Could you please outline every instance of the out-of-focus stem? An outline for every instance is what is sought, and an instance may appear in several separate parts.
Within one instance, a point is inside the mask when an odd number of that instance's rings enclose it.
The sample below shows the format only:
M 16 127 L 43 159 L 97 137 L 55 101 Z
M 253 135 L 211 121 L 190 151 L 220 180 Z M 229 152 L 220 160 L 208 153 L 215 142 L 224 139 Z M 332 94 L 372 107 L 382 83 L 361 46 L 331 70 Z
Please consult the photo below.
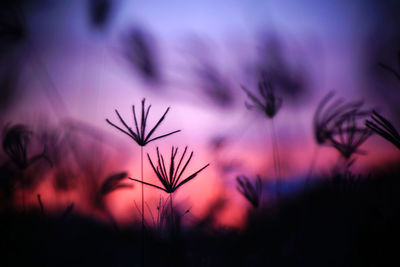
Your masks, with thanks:
M 280 160 L 279 151 L 275 129 L 274 122 L 272 118 L 271 121 L 271 138 L 273 150 L 274 166 L 276 181 L 276 189 L 278 200 L 280 197 Z

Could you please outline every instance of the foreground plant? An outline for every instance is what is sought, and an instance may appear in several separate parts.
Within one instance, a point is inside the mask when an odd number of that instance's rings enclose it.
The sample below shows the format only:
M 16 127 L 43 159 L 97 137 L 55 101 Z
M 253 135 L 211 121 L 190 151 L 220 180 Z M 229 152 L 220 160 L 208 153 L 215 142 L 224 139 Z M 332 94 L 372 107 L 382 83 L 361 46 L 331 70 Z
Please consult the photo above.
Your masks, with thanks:
M 336 93 L 330 91 L 321 101 L 318 105 L 313 118 L 313 124 L 314 136 L 316 141 L 318 145 L 322 145 L 326 143 L 335 133 L 338 122 L 347 116 L 358 111 L 363 103 L 360 101 L 356 101 L 346 102 L 341 98 L 331 101 Z
M 358 148 L 371 136 L 372 132 L 368 127 L 363 127 L 359 126 L 361 117 L 366 115 L 364 112 L 360 111 L 359 112 L 355 112 L 343 117 L 342 119 L 337 122 L 336 129 L 337 133 L 335 136 L 331 136 L 329 139 L 331 143 L 341 154 L 346 160 L 349 160 L 353 154 L 362 153 Z
M 126 129 L 126 131 L 113 123 L 108 119 L 105 120 L 111 125 L 127 135 L 133 139 L 139 146 L 144 147 L 149 143 L 158 139 L 166 137 L 175 133 L 180 132 L 180 130 L 178 130 L 159 136 L 152 138 L 152 136 L 156 130 L 165 118 L 167 113 L 169 112 L 169 106 L 167 109 L 159 120 L 153 128 L 146 134 L 147 121 L 151 105 L 149 105 L 146 110 L 145 103 L 145 99 L 142 100 L 141 118 L 140 127 L 139 127 L 137 119 L 134 105 L 132 106 L 132 110 L 134 118 L 135 126 L 136 131 L 132 130 L 126 123 L 122 118 L 117 110 L 115 111 L 119 119 L 123 125 Z
M 11 125 L 7 125 L 3 130 L 2 143 L 3 150 L 13 164 L 17 167 L 18 173 L 15 180 L 12 183 L 16 182 L 20 186 L 22 194 L 22 200 L 24 211 L 25 209 L 25 190 L 34 187 L 37 183 L 41 176 L 33 170 L 28 168 L 40 160 L 44 160 L 51 166 L 53 165 L 45 153 L 47 149 L 43 149 L 43 152 L 30 157 L 29 156 L 28 149 L 31 143 L 33 133 L 25 125 L 19 124 Z
M 201 168 L 197 171 L 183 179 L 182 176 L 193 156 L 193 152 L 191 152 L 189 157 L 186 161 L 186 163 L 182 164 L 187 151 L 187 145 L 178 163 L 175 162 L 178 150 L 178 148 L 172 147 L 169 168 L 167 169 L 165 165 L 165 161 L 163 155 L 160 154 L 158 147 L 156 148 L 157 152 L 157 166 L 155 166 L 149 154 L 147 154 L 150 163 L 159 181 L 161 182 L 162 186 L 157 185 L 149 183 L 129 177 L 130 179 L 155 188 L 162 190 L 170 195 L 170 202 L 171 214 L 173 214 L 172 209 L 173 211 L 173 193 L 179 188 L 183 185 L 195 178 L 198 174 L 211 164 L 207 164 Z
M 339 145 L 339 141 L 335 141 L 338 134 L 342 136 L 348 132 L 351 128 L 345 129 L 342 127 L 347 118 L 352 118 L 361 117 L 369 113 L 360 110 L 363 104 L 363 101 L 349 101 L 347 102 L 341 98 L 334 99 L 335 93 L 331 91 L 319 103 L 314 114 L 313 121 L 313 131 L 315 140 L 318 146 L 314 150 L 307 178 L 310 178 L 315 164 L 318 157 L 319 146 L 326 145 L 332 146 L 332 142 L 339 150 L 343 150 L 344 145 Z M 349 137 L 354 136 L 350 134 Z
M 17 124 L 13 126 L 8 126 L 4 129 L 3 134 L 2 146 L 4 151 L 17 167 L 22 171 L 35 162 L 40 159 L 47 159 L 45 152 L 41 153 L 30 158 L 28 156 L 28 147 L 30 143 L 31 139 L 32 133 L 26 126 Z
M 262 187 L 261 178 L 257 175 L 254 186 L 246 176 L 237 176 L 236 180 L 237 180 L 238 185 L 237 186 L 237 190 L 252 204 L 254 208 L 258 207 L 260 203 L 262 194 Z
M 180 132 L 180 130 L 178 130 L 165 134 L 155 137 L 152 136 L 156 130 L 164 120 L 170 108 L 168 107 L 162 116 L 151 130 L 146 134 L 146 129 L 148 117 L 151 106 L 150 104 L 146 109 L 145 102 L 145 98 L 141 102 L 142 107 L 141 110 L 141 117 L 140 126 L 139 126 L 135 110 L 135 106 L 133 104 L 132 109 L 135 126 L 135 130 L 132 130 L 122 118 L 117 110 L 115 111 L 120 121 L 126 130 L 125 130 L 113 123 L 109 119 L 105 119 L 109 124 L 130 137 L 141 147 L 141 181 L 142 185 L 141 189 L 142 203 L 141 207 L 142 223 L 142 232 L 144 232 L 144 190 L 143 183 L 144 185 L 143 176 L 143 147 L 152 142 L 159 139 L 166 137 L 175 133 Z M 142 234 L 143 240 L 144 238 Z
M 271 119 L 271 137 L 273 150 L 274 160 L 274 166 L 275 174 L 277 181 L 277 193 L 279 198 L 279 188 L 280 166 L 280 160 L 278 144 L 275 129 L 274 122 L 274 118 L 282 106 L 282 99 L 276 96 L 273 89 L 272 85 L 263 78 L 262 77 L 258 84 L 258 90 L 261 97 L 257 97 L 246 88 L 243 85 L 242 88 L 245 92 L 252 103 L 245 102 L 246 107 L 251 110 L 258 110 L 262 112 L 267 118 Z
M 365 124 L 368 128 L 376 133 L 394 145 L 399 149 L 400 149 L 400 136 L 398 132 L 390 122 L 385 118 L 375 111 L 372 112 L 374 113 L 370 116 L 372 120 L 366 120 Z

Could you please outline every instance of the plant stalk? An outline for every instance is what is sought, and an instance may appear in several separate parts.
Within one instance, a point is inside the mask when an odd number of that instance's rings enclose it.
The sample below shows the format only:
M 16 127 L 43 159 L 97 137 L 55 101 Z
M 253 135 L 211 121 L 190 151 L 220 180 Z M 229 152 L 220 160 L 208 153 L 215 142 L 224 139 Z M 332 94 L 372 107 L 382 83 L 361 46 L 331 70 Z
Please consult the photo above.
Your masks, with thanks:
M 271 120 L 271 138 L 273 150 L 274 166 L 275 175 L 276 179 L 276 191 L 278 199 L 279 201 L 280 197 L 280 161 L 279 150 L 278 146 L 274 123 L 272 118 Z
M 141 187 L 141 205 L 142 203 L 141 211 L 142 219 L 141 217 L 142 227 L 141 235 L 142 237 L 142 254 L 141 256 L 142 266 L 144 266 L 145 260 L 144 261 L 145 255 L 145 234 L 144 215 L 144 187 L 143 180 L 144 182 L 143 173 L 143 146 L 141 146 L 141 182 L 142 180 Z

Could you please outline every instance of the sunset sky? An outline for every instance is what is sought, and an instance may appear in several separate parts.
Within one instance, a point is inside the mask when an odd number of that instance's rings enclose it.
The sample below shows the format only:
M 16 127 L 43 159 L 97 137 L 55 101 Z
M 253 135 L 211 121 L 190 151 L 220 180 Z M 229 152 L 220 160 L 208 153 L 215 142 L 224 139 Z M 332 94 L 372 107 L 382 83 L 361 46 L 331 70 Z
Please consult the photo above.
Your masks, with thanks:
M 127 171 L 130 177 L 138 178 L 140 174 L 140 147 L 106 122 L 106 118 L 119 124 L 114 108 L 118 110 L 129 125 L 133 126 L 132 105 L 139 109 L 143 97 L 152 107 L 149 117 L 150 125 L 154 125 L 167 108 L 172 107 L 162 124 L 157 130 L 158 135 L 179 129 L 183 131 L 164 139 L 158 140 L 145 147 L 145 152 L 155 159 L 157 145 L 167 159 L 172 145 L 180 147 L 179 155 L 187 145 L 194 153 L 187 175 L 208 163 L 212 164 L 193 180 L 179 189 L 175 196 L 177 205 L 191 211 L 187 216 L 195 219 L 205 213 L 210 204 L 219 197 L 227 198 L 226 210 L 221 215 L 221 224 L 239 225 L 249 204 L 236 190 L 236 176 L 242 174 L 252 178 L 258 174 L 262 177 L 266 203 L 273 198 L 275 176 L 273 166 L 270 120 L 256 111 L 246 109 L 244 102 L 248 100 L 241 85 L 256 93 L 255 65 L 265 58 L 282 75 L 298 86 L 297 91 L 275 91 L 283 100 L 282 108 L 274 119 L 281 161 L 283 188 L 289 193 L 298 189 L 308 173 L 313 153 L 317 149 L 312 130 L 312 118 L 319 102 L 330 90 L 347 100 L 363 100 L 366 109 L 377 109 L 399 124 L 399 116 L 395 116 L 398 107 L 391 102 L 399 99 L 398 91 L 384 95 L 380 88 L 393 86 L 394 81 L 388 76 L 371 84 L 373 71 L 380 72 L 371 52 L 393 41 L 389 30 L 379 37 L 372 37 L 382 26 L 380 19 L 385 16 L 386 9 L 373 1 L 227 1 L 130 1 L 114 0 L 106 24 L 97 28 L 89 23 L 88 1 L 50 1 L 28 7 L 20 12 L 28 28 L 28 38 L 9 53 L 9 60 L 20 60 L 18 90 L 11 105 L 2 110 L 1 125 L 10 122 L 29 124 L 34 130 L 44 124 L 53 127 L 78 121 L 101 133 L 98 151 L 89 151 L 93 161 L 104 160 L 105 176 L 112 172 Z M 359 156 L 353 168 L 354 172 L 367 172 L 400 155 L 388 142 L 373 135 L 361 148 L 369 154 Z M 119 222 L 130 222 L 138 213 L 134 203 L 140 204 L 140 185 L 130 181 L 134 189 L 122 189 L 109 195 L 107 206 Z M 130 32 L 142 33 L 150 49 L 155 70 L 154 75 L 144 76 L 127 58 L 126 50 Z M 85 190 L 58 194 L 53 189 L 48 178 L 36 189 L 45 202 L 57 209 L 71 202 L 84 212 L 93 212 L 82 197 Z M 338 152 L 331 147 L 320 147 L 313 174 L 328 173 L 338 160 Z M 228 97 L 218 100 L 205 93 L 211 81 L 200 71 L 211 70 L 227 89 Z M 163 192 L 145 186 L 146 201 L 154 210 Z M 398 43 L 394 43 L 378 60 L 392 64 Z M 145 181 L 159 183 L 148 162 L 145 157 Z M 87 137 L 87 150 L 91 150 L 92 137 Z M 215 140 L 223 140 L 222 146 L 215 148 Z M 36 204 L 36 194 L 32 194 L 31 202 Z M 227 170 L 222 168 L 226 165 L 231 167 Z

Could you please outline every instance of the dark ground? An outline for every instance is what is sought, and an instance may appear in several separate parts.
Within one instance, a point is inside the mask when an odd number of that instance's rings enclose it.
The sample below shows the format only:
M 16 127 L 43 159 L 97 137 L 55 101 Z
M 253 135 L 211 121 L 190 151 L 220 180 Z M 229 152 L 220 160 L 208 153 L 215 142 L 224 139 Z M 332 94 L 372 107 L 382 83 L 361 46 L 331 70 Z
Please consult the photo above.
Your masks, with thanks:
M 315 186 L 281 201 L 280 205 L 265 207 L 249 213 L 247 226 L 243 229 L 219 229 L 211 227 L 212 215 L 192 227 L 170 230 L 163 233 L 153 230 L 147 230 L 145 236 L 145 266 L 400 266 L 400 260 L 398 256 L 400 233 L 399 229 L 400 221 L 400 170 L 388 167 L 385 171 L 366 177 L 351 177 L 333 176 L 322 180 Z M 74 213 L 44 216 L 40 210 L 21 212 L 2 210 L 0 221 L 1 266 L 141 266 L 141 235 L 140 226 L 117 230 L 109 225 L 98 220 Z

